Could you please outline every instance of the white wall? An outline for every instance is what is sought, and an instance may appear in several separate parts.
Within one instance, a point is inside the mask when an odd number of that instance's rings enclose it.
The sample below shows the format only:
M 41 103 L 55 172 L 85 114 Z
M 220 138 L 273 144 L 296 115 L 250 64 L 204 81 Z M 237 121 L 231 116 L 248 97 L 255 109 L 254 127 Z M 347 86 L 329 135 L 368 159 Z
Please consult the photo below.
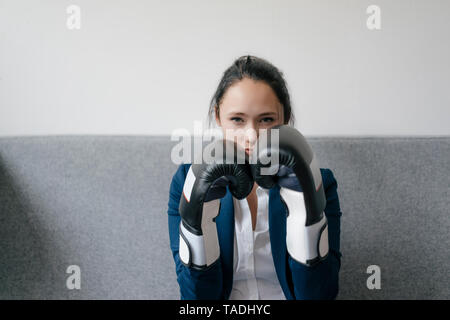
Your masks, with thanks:
M 252 1 L 166 1 L 46 0 L 36 1 L 0 0 L 0 136 L 63 134 L 170 134 L 173 129 L 183 127 L 193 131 L 193 120 L 205 120 L 209 101 L 224 70 L 240 55 L 253 54 L 268 59 L 284 72 L 290 91 L 299 130 L 308 135 L 450 135 L 450 1 L 411 0 L 381 1 L 350 0 L 346 1 Z M 81 8 L 81 30 L 68 30 L 66 8 L 73 3 Z M 366 8 L 373 3 L 381 8 L 381 30 L 368 30 Z

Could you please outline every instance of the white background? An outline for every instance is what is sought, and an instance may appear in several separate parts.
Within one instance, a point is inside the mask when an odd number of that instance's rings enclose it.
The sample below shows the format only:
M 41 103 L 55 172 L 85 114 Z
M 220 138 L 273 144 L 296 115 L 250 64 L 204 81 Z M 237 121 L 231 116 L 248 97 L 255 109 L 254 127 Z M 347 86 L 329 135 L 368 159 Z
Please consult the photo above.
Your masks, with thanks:
M 83 134 L 152 135 L 170 134 L 174 128 L 185 128 L 193 132 L 193 120 L 205 121 L 210 100 L 225 69 L 240 55 L 253 54 L 267 59 L 283 71 L 290 91 L 298 128 L 306 135 L 325 136 L 450 135 L 450 1 L 403 0 L 389 1 L 311 1 L 142 1 L 56 0 L 36 1 L 0 0 L 0 136 Z M 366 9 L 371 3 L 381 7 L 381 30 L 368 30 Z M 66 8 L 73 3 L 81 8 L 81 30 L 68 30 Z

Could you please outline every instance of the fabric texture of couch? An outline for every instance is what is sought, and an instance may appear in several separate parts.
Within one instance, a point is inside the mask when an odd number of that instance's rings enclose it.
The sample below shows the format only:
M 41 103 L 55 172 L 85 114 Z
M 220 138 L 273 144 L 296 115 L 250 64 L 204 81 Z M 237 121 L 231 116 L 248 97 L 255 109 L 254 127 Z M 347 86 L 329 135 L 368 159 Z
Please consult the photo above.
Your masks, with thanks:
M 175 143 L 168 137 L 124 136 L 38 136 L 34 137 L 0 137 L 0 299 L 179 299 L 179 290 L 169 244 L 167 217 L 169 185 L 177 166 L 170 161 L 170 152 Z M 341 242 L 342 262 L 338 299 L 450 299 L 450 224 L 449 209 L 450 137 L 306 137 L 318 158 L 320 167 L 331 169 L 336 177 L 342 214 L 341 225 Z M 66 288 L 67 268 L 70 264 L 81 267 L 81 290 L 70 290 Z M 381 271 L 381 289 L 369 290 L 366 284 L 369 265 L 378 265 Z

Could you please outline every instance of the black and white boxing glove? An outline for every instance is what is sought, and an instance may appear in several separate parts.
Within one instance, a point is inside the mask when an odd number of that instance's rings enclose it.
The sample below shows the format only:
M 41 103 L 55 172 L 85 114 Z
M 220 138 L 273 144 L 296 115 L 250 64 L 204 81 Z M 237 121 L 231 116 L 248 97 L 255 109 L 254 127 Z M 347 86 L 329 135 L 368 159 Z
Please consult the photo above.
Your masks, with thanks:
M 257 184 L 264 188 L 271 188 L 276 184 L 280 184 L 280 195 L 286 207 L 288 214 L 287 219 L 286 242 L 288 252 L 293 259 L 308 266 L 312 266 L 326 257 L 329 251 L 327 221 L 324 211 L 326 204 L 326 199 L 323 187 L 321 173 L 317 161 L 311 148 L 302 134 L 294 128 L 287 125 L 279 125 L 268 130 L 267 142 L 264 138 L 264 145 L 260 144 L 261 139 L 258 140 L 258 146 L 255 150 L 256 164 L 252 166 L 252 173 Z M 277 134 L 273 131 L 278 129 L 278 146 L 273 142 L 272 135 Z M 263 168 L 271 173 L 264 174 Z
M 219 213 L 220 207 L 220 199 L 225 196 L 227 185 L 234 198 L 243 199 L 251 192 L 254 183 L 247 156 L 243 150 L 239 148 L 237 144 L 229 140 L 218 140 L 212 149 L 213 161 L 204 162 L 200 164 L 192 164 L 186 177 L 180 202 L 179 210 L 181 221 L 179 230 L 180 236 L 179 256 L 183 264 L 198 270 L 204 270 L 213 264 L 219 259 L 220 251 L 215 220 Z

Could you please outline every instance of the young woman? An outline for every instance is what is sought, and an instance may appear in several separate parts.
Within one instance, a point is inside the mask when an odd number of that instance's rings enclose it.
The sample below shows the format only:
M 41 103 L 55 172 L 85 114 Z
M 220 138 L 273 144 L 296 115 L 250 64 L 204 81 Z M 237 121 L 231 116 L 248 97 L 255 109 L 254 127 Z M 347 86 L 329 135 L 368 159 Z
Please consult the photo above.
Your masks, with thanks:
M 338 292 L 338 275 L 341 263 L 340 242 L 340 220 L 341 214 L 337 190 L 337 183 L 331 169 L 320 169 L 326 200 L 324 212 L 328 223 L 328 243 L 329 251 L 324 259 L 312 266 L 300 263 L 289 254 L 286 244 L 286 208 L 280 196 L 280 186 L 276 185 L 270 189 L 262 188 L 252 181 L 245 198 L 238 196 L 236 190 L 227 190 L 225 195 L 216 199 L 220 212 L 215 221 L 218 231 L 212 230 L 217 244 L 211 246 L 212 264 L 204 268 L 196 268 L 186 262 L 191 261 L 188 253 L 195 240 L 195 230 L 192 231 L 191 240 L 185 237 L 189 232 L 181 222 L 180 209 L 180 198 L 183 202 L 183 188 L 188 175 L 194 175 L 190 170 L 191 164 L 183 164 L 178 169 L 171 182 L 168 213 L 169 223 L 170 244 L 176 268 L 177 279 L 180 287 L 181 299 L 335 299 Z M 240 146 L 250 155 L 257 141 L 259 129 L 269 129 L 278 125 L 292 125 L 294 121 L 288 91 L 281 71 L 266 60 L 252 56 L 244 56 L 237 59 L 225 72 L 211 101 L 209 113 L 210 119 L 223 129 L 225 134 L 236 131 L 249 134 L 237 140 Z M 245 171 L 240 171 L 238 175 L 245 175 Z M 241 184 L 246 185 L 243 179 Z

